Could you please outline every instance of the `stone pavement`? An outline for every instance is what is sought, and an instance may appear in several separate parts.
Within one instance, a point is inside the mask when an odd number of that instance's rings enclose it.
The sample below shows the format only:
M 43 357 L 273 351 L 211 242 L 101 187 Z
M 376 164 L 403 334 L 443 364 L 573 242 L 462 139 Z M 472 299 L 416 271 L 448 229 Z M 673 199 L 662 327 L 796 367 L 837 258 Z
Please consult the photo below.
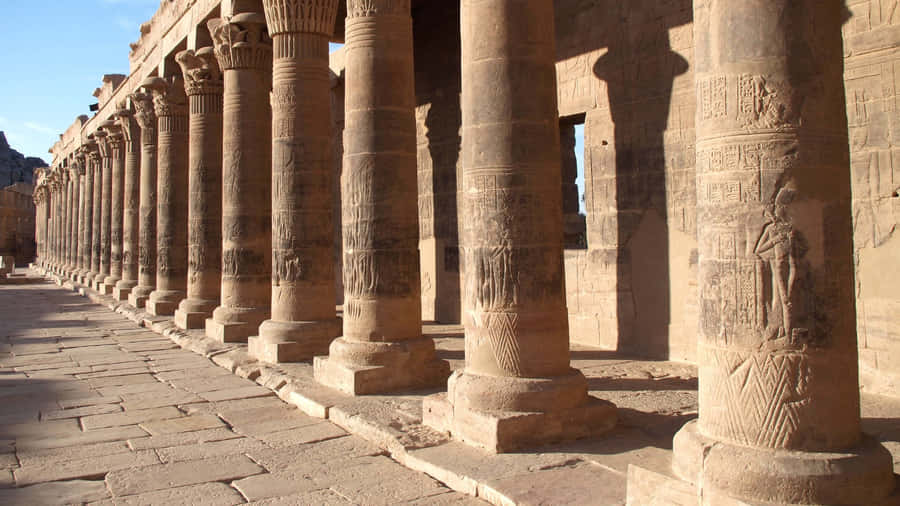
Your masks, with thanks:
M 325 420 L 313 418 L 280 400 L 269 389 L 242 378 L 150 331 L 74 293 L 43 281 L 38 284 L 0 285 L 0 505 L 25 505 L 82 503 L 99 504 L 477 504 L 482 502 L 449 489 L 423 473 L 409 470 L 388 457 L 385 451 Z
M 478 500 L 451 492 L 422 475 L 399 467 L 397 463 L 428 475 L 456 491 L 497 504 L 626 504 L 626 476 L 632 464 L 662 475 L 670 474 L 672 436 L 685 422 L 697 416 L 697 379 L 695 366 L 672 362 L 634 360 L 606 351 L 573 346 L 571 364 L 585 372 L 592 394 L 618 404 L 619 425 L 608 436 L 493 456 L 455 441 L 422 425 L 422 398 L 435 390 L 380 396 L 351 397 L 315 383 L 310 363 L 264 365 L 248 356 L 246 344 L 210 342 L 201 331 L 176 330 L 170 318 L 156 318 L 87 289 L 83 292 L 97 305 L 69 290 L 42 281 L 31 285 L 0 286 L 0 322 L 4 322 L 0 336 L 10 335 L 1 352 L 16 354 L 0 360 L 1 384 L 23 383 L 30 388 L 45 375 L 67 375 L 68 381 L 55 383 L 60 406 L 89 421 L 76 436 L 102 439 L 77 444 L 100 445 L 99 455 L 104 455 L 102 433 L 138 429 L 145 442 L 129 447 L 129 458 L 144 450 L 155 449 L 157 461 L 150 464 L 161 470 L 192 460 L 203 461 L 189 467 L 191 474 L 207 469 L 253 465 L 261 468 L 241 469 L 248 476 L 199 476 L 207 485 L 177 483 L 163 473 L 144 478 L 164 488 L 186 486 L 199 497 L 217 497 L 206 489 L 240 492 L 239 500 L 302 492 L 287 503 L 327 503 L 352 485 L 368 496 L 345 496 L 360 503 L 401 502 L 415 489 L 422 504 L 473 503 Z M 895 470 L 900 469 L 900 399 L 863 394 L 864 429 L 879 438 L 895 455 Z M 457 326 L 425 325 L 424 332 L 435 340 L 439 356 L 456 369 L 464 364 L 462 329 Z M 16 413 L 31 417 L 15 426 L 25 433 L 20 440 L 38 439 L 27 428 L 60 422 L 52 419 L 36 425 L 42 402 L 29 398 L 24 410 L 0 411 L 0 425 L 17 423 L 3 418 Z M 393 479 L 371 483 L 385 474 L 373 466 L 373 477 L 363 471 L 369 460 L 410 476 L 394 490 Z M 111 492 L 139 490 L 116 479 L 128 471 L 116 470 L 107 475 Z M 78 400 L 117 395 L 120 400 L 111 405 L 96 401 L 66 401 L 65 395 Z M 104 472 L 94 471 L 85 486 L 102 484 Z M 116 462 L 105 466 L 128 469 L 138 464 Z M 167 502 L 166 497 L 151 496 L 142 502 Z M 57 386 L 81 384 L 81 376 L 89 383 L 80 389 Z M 129 412 L 151 417 L 147 420 L 129 419 Z M 172 417 L 177 421 L 162 423 L 151 419 Z M 6 485 L 21 473 L 13 468 Z M 271 390 L 298 410 L 270 395 Z M 340 458 L 360 463 L 349 468 Z M 433 484 L 434 494 L 420 483 Z M 103 420 L 119 418 L 118 426 Z M 118 360 L 117 356 L 126 354 L 135 358 Z M 109 455 L 91 461 L 114 460 Z M 120 441 L 140 437 L 127 434 Z M 155 331 L 142 330 L 135 321 Z M 29 463 L 19 457 L 23 470 Z M 95 413 L 111 407 L 112 413 Z M 11 456 L 8 466 L 18 465 Z

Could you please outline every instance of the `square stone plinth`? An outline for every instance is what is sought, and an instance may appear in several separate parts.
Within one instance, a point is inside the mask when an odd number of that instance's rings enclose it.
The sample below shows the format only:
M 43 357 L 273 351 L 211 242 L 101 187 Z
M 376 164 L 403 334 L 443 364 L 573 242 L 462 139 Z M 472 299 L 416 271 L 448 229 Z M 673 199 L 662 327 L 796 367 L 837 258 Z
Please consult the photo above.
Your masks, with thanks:
M 201 329 L 205 329 L 206 320 L 210 315 L 206 313 L 194 312 L 188 312 L 177 309 L 174 314 L 174 320 L 177 327 L 184 330 Z
M 178 304 L 173 302 L 161 301 L 153 301 L 148 299 L 145 304 L 146 310 L 149 314 L 156 316 L 173 316 Z
M 139 296 L 131 292 L 128 297 L 128 303 L 136 308 L 144 308 L 148 299 L 148 296 Z
M 626 505 L 631 506 L 651 506 L 655 505 L 690 506 L 698 506 L 698 491 L 695 485 L 679 479 L 671 473 L 659 473 L 633 465 L 629 465 L 627 473 L 627 494 Z M 734 506 L 736 503 L 722 503 Z
M 305 361 L 313 358 L 318 355 L 327 355 L 330 344 L 334 337 L 316 339 L 315 342 L 275 342 L 267 341 L 260 337 L 255 336 L 248 338 L 248 351 L 251 356 L 261 361 L 269 363 L 285 363 Z
M 132 290 L 131 288 L 122 288 L 116 287 L 113 291 L 113 298 L 117 301 L 123 302 L 128 300 L 130 294 Z
M 107 284 L 103 283 L 105 284 L 100 285 L 100 289 L 98 291 L 103 295 L 112 295 L 115 289 L 115 283 L 111 284 Z
M 556 412 L 526 412 L 480 411 L 453 406 L 445 392 L 426 397 L 423 401 L 423 423 L 439 431 L 450 433 L 453 438 L 494 453 L 507 452 L 523 448 L 535 447 L 558 442 L 600 435 L 612 429 L 617 423 L 616 407 L 612 403 L 589 396 L 587 402 L 580 406 Z
M 104 285 L 102 281 L 96 281 L 96 280 L 92 282 L 91 287 L 93 290 L 97 292 L 102 293 L 102 288 Z
M 205 322 L 205 328 L 206 336 L 219 342 L 227 343 L 232 342 L 247 342 L 247 338 L 251 335 L 256 333 L 256 329 L 245 323 L 223 323 L 215 321 L 211 318 L 207 318 Z
M 355 366 L 342 363 L 329 357 L 318 356 L 314 360 L 314 376 L 317 382 L 352 395 L 366 395 L 390 392 L 408 389 L 423 388 L 444 385 L 450 373 L 449 364 L 443 360 L 435 360 L 423 366 L 414 367 Z

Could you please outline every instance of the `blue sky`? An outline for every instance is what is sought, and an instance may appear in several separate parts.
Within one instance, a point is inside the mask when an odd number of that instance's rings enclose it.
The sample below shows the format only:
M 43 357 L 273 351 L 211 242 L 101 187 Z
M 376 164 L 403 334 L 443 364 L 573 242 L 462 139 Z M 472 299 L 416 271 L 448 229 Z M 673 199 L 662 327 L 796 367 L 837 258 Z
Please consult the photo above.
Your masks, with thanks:
M 3 49 L 3 76 L 0 80 L 0 130 L 4 131 L 12 147 L 28 156 L 38 156 L 49 162 L 51 157 L 47 151 L 79 114 L 89 114 L 88 105 L 96 101 L 91 93 L 101 84 L 101 75 L 111 73 L 128 73 L 128 45 L 139 37 L 139 24 L 151 18 L 159 5 L 159 0 L 0 0 L 3 13 L 0 17 L 0 45 Z

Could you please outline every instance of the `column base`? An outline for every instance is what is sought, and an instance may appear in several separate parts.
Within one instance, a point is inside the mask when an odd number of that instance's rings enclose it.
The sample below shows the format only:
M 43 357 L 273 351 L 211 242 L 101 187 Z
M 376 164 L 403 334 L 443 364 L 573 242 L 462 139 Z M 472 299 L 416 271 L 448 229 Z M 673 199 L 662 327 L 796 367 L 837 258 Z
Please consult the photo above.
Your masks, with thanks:
M 448 381 L 448 392 L 427 396 L 423 402 L 423 423 L 439 431 L 448 433 L 455 439 L 494 453 L 500 453 L 565 441 L 601 435 L 614 428 L 617 422 L 617 409 L 615 404 L 587 395 L 585 376 L 573 369 L 569 375 L 556 378 L 524 378 L 479 376 L 460 371 L 455 371 Z M 487 399 L 505 400 L 520 409 L 506 409 L 498 402 L 495 409 L 483 405 Z
M 104 295 L 113 295 L 118 282 L 122 279 L 117 276 L 113 276 L 111 275 L 106 277 L 103 281 L 103 287 L 101 293 Z
M 247 342 L 248 337 L 256 331 L 256 328 L 250 324 L 241 322 L 219 322 L 210 317 L 205 320 L 205 332 L 207 337 L 223 343 L 240 342 Z
M 311 359 L 318 355 L 326 355 L 332 341 L 342 334 L 342 319 L 335 318 L 330 320 L 314 321 L 288 322 L 269 320 L 262 323 L 259 328 L 259 336 L 248 337 L 249 351 L 250 355 L 263 362 L 274 363 L 299 362 Z
M 136 281 L 126 280 L 121 280 L 117 282 L 117 283 L 113 291 L 113 298 L 118 301 L 122 302 L 128 300 L 129 295 L 136 286 L 137 285 Z
M 443 384 L 450 373 L 449 362 L 435 358 L 433 339 L 423 338 L 399 342 L 356 342 L 341 337 L 334 340 L 329 347 L 330 357 L 314 357 L 314 376 L 317 382 L 352 395 L 363 395 L 387 393 L 397 391 L 433 387 Z
M 211 317 L 214 309 L 218 304 L 218 300 L 208 300 L 192 298 L 182 300 L 174 314 L 175 325 L 184 330 L 199 329 L 204 329 L 206 319 Z
M 184 293 L 176 290 L 156 290 L 151 293 L 146 303 L 146 309 L 149 314 L 156 316 L 173 316 L 179 304 L 184 297 Z
M 737 504 L 798 504 L 829 504 L 834 505 L 883 504 L 895 488 L 892 455 L 879 443 L 865 434 L 857 448 L 838 452 L 810 452 L 767 449 L 736 445 L 706 437 L 700 431 L 697 419 L 687 423 L 676 435 L 673 442 L 674 457 L 673 470 L 681 479 L 698 485 L 698 493 L 705 498 L 721 498 L 715 504 L 731 504 L 722 501 L 730 500 Z M 704 504 L 714 504 L 704 499 Z
M 235 342 L 246 342 L 250 336 L 256 335 L 262 322 L 269 318 L 269 308 L 246 308 L 219 306 L 213 312 L 213 317 L 206 320 L 205 330 L 207 337 L 224 343 Z
M 136 308 L 145 308 L 147 300 L 149 299 L 149 295 L 154 290 L 150 287 L 138 285 L 131 292 L 128 297 L 128 303 Z

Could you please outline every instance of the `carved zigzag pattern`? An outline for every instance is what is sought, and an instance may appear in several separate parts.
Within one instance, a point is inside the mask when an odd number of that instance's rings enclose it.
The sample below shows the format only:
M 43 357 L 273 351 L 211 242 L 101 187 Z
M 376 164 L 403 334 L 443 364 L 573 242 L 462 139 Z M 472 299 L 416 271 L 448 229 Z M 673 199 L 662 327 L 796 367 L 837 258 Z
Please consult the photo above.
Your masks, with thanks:
M 712 381 L 712 398 L 724 404 L 723 419 L 719 421 L 727 436 L 743 444 L 771 448 L 789 448 L 800 429 L 802 410 L 809 403 L 805 386 L 809 372 L 805 356 L 798 354 L 750 354 L 725 351 L 713 352 L 711 357 L 717 370 L 724 373 Z
M 517 313 L 491 312 L 483 315 L 488 333 L 491 348 L 498 365 L 502 370 L 516 376 L 521 376 L 521 358 L 519 345 L 516 339 L 516 330 L 518 318 Z

